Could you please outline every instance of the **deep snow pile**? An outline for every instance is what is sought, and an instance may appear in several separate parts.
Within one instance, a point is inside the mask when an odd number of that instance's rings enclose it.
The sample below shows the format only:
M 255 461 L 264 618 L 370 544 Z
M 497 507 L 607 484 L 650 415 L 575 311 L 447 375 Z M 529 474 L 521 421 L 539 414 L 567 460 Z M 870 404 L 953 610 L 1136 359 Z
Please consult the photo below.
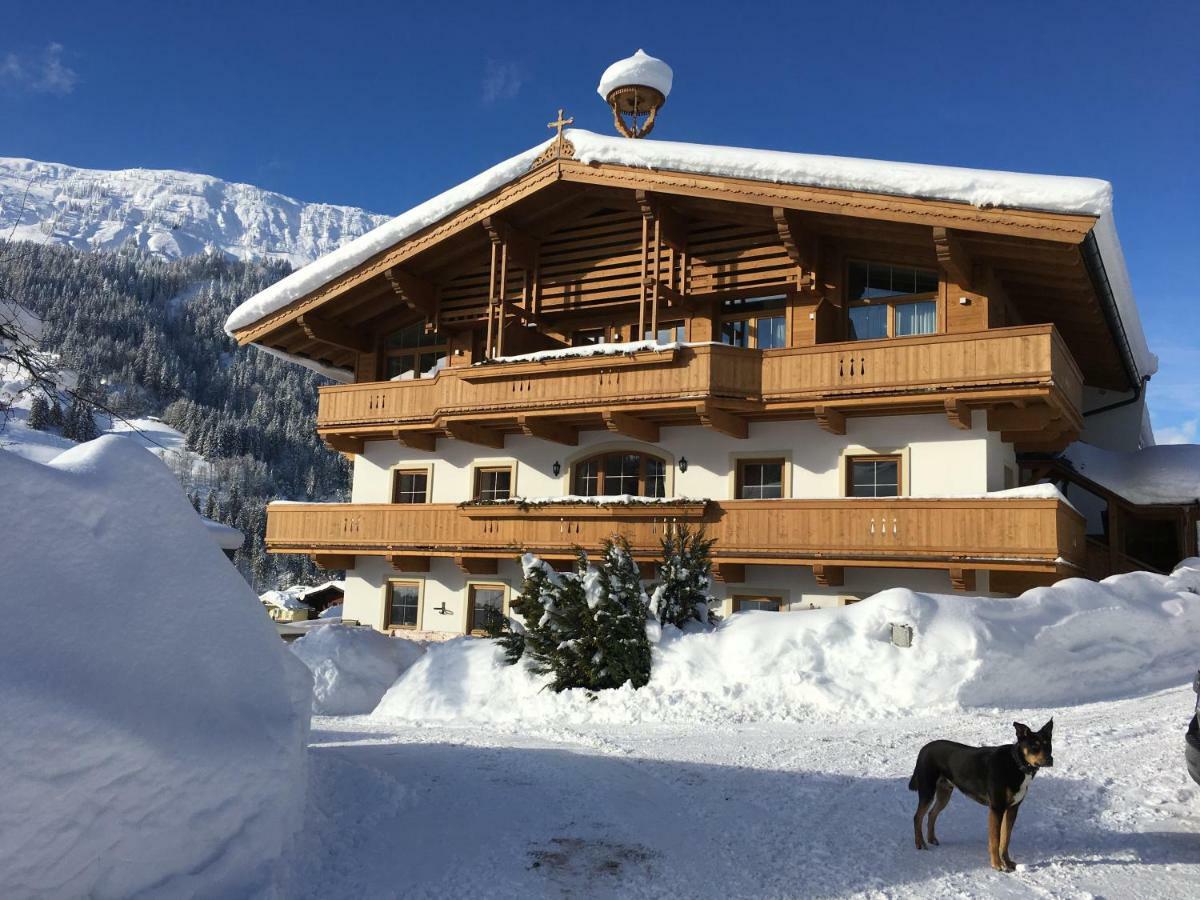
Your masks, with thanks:
M 0 601 L 6 627 L 0 643 L 0 723 L 0 896 L 207 896 L 259 894 L 274 890 L 304 809 L 310 685 L 308 674 L 285 649 L 243 579 L 226 560 L 163 463 L 129 439 L 107 436 L 65 452 L 46 465 L 0 451 L 0 533 L 5 536 Z
M 408 640 L 391 638 L 369 628 L 331 624 L 312 630 L 288 646 L 311 671 L 314 679 L 312 713 L 323 715 L 350 715 L 370 713 L 396 679 L 422 656 L 425 649 L 423 644 Z
M 922 594 L 903 589 L 890 589 L 852 606 L 790 613 L 748 612 L 731 616 L 711 632 L 683 633 L 667 628 L 654 652 L 652 678 L 645 688 L 601 692 L 593 701 L 579 690 L 554 694 L 520 665 L 507 667 L 491 641 L 457 640 L 433 647 L 392 687 L 373 714 L 380 719 L 607 722 L 799 719 L 822 713 L 870 716 L 988 706 L 1057 707 L 1133 695 L 1179 684 L 1194 670 L 1200 635 L 1200 560 L 1187 560 L 1172 577 L 1142 573 L 1114 576 L 1099 584 L 1074 578 L 1009 599 Z M 915 634 L 911 649 L 891 645 L 889 623 L 911 624 Z

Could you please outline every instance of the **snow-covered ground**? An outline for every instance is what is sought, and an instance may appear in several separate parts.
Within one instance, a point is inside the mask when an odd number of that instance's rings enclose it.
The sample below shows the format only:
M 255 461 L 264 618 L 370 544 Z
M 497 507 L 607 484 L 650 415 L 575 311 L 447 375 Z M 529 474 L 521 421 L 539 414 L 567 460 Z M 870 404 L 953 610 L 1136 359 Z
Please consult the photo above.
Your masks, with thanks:
M 996 709 L 872 720 L 819 717 L 787 723 L 587 725 L 401 725 L 368 717 L 316 720 L 310 753 L 313 775 L 306 832 L 310 850 L 293 873 L 296 897 L 842 897 L 1192 897 L 1200 880 L 1200 789 L 1185 775 L 1182 732 L 1194 698 L 1187 686 L 1118 701 L 1052 709 Z M 938 824 L 941 846 L 921 853 L 913 849 L 911 821 L 916 799 L 905 787 L 919 746 L 934 736 L 976 743 L 1009 743 L 1014 719 L 1039 726 L 1054 715 L 1056 767 L 1039 774 L 1022 809 L 1011 846 L 1018 872 L 998 874 L 987 865 L 985 810 L 957 793 Z

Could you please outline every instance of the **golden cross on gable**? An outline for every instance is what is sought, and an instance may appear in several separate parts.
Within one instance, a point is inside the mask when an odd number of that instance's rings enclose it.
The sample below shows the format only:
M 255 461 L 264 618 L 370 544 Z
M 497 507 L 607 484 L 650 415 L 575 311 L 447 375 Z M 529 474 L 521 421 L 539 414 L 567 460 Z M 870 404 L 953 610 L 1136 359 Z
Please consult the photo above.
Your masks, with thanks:
M 556 147 L 561 148 L 563 141 L 563 130 L 564 126 L 573 124 L 574 119 L 571 117 L 564 119 L 563 114 L 564 110 L 560 107 L 556 121 L 548 123 L 547 127 L 551 129 L 557 129 L 556 136 Z

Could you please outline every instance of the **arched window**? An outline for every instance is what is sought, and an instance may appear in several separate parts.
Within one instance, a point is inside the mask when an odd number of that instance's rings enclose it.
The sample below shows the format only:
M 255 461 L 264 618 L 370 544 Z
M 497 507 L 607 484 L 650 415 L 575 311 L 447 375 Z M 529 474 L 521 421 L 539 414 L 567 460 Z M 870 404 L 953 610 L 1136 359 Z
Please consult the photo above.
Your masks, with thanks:
M 636 451 L 612 451 L 584 459 L 574 464 L 572 479 L 572 493 L 581 496 L 608 496 L 625 494 L 658 498 L 666 497 L 666 462 L 659 457 Z

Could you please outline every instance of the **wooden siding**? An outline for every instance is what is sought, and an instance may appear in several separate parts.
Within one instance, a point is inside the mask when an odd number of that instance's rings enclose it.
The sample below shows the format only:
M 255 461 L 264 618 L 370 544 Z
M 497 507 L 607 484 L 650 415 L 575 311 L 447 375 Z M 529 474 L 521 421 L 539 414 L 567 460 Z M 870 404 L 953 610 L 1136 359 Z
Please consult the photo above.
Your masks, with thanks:
M 812 564 L 990 569 L 1035 572 L 1074 571 L 1086 563 L 1084 519 L 1062 502 L 1048 499 L 895 499 L 881 500 L 858 499 L 725 501 L 667 507 L 610 507 L 602 509 L 569 506 L 517 507 L 462 507 L 451 504 L 405 505 L 377 504 L 273 504 L 268 508 L 267 545 L 271 552 L 325 554 L 511 557 L 526 549 L 554 559 L 572 556 L 576 546 L 597 551 L 604 537 L 624 533 L 638 557 L 653 559 L 665 532 L 683 522 L 702 524 L 715 541 L 714 560 L 735 564 Z
M 317 426 L 322 433 L 378 439 L 397 426 L 435 431 L 457 416 L 513 429 L 520 415 L 589 415 L 605 411 L 664 412 L 708 402 L 752 418 L 805 415 L 817 404 L 842 404 L 847 414 L 935 410 L 947 395 L 984 405 L 1013 400 L 1046 402 L 1077 421 L 1082 400 L 1082 377 L 1053 326 L 1040 325 L 955 335 L 941 335 L 760 351 L 708 345 L 601 358 L 570 358 L 534 363 L 508 363 L 444 369 L 435 378 L 322 387 Z

